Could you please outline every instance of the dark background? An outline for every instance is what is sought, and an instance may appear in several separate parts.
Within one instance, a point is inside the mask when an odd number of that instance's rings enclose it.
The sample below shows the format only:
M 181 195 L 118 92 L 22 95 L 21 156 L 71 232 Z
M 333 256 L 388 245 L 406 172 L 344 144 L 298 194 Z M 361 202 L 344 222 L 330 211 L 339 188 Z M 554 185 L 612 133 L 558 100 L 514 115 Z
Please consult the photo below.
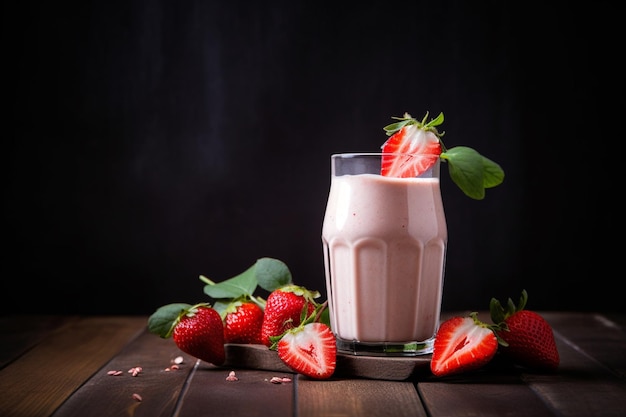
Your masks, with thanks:
M 164 303 L 205 301 L 199 274 L 221 281 L 244 271 L 262 256 L 278 258 L 289 266 L 295 282 L 325 293 L 320 232 L 329 185 L 329 156 L 336 152 L 377 151 L 386 138 L 381 128 L 406 111 L 419 118 L 444 112 L 445 145 L 469 145 L 502 165 L 506 180 L 479 202 L 462 195 L 443 170 L 442 185 L 450 238 L 443 304 L 446 310 L 486 309 L 492 296 L 517 299 L 523 287 L 529 292 L 529 309 L 624 311 L 623 294 L 618 291 L 622 263 L 610 247 L 620 246 L 615 204 L 620 177 L 609 174 L 610 165 L 618 164 L 624 117 L 623 14 L 618 2 L 505 2 L 499 1 L 367 2 L 355 5 L 341 2 L 269 1 L 160 1 L 152 1 L 3 4 L 3 34 L 5 78 L 3 144 L 4 196 L 2 270 L 2 312 L 149 314 Z

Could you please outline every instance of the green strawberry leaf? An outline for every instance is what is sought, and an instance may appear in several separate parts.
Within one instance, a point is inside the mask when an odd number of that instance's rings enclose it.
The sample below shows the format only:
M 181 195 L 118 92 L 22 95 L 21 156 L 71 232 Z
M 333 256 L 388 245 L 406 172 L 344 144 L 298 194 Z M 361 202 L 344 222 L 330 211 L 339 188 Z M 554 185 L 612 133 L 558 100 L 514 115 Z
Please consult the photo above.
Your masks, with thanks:
M 173 330 L 175 323 L 177 323 L 179 317 L 182 312 L 188 310 L 192 307 L 190 304 L 182 303 L 173 303 L 159 307 L 148 319 L 148 328 L 149 332 L 157 335 L 163 338 L 169 338 Z
M 444 133 L 439 134 L 435 126 L 441 125 L 444 121 L 444 116 L 441 112 L 437 117 L 428 122 L 427 123 L 427 119 L 429 114 L 427 111 L 422 121 L 420 122 L 413 118 L 409 113 L 405 113 L 402 117 L 392 117 L 393 120 L 399 120 L 382 128 L 386 132 L 387 136 L 391 136 L 402 129 L 405 125 L 414 124 L 420 128 L 428 131 L 432 131 L 436 133 L 438 137 L 442 137 Z
M 482 200 L 485 196 L 485 188 L 490 188 L 499 185 L 504 180 L 504 173 L 498 164 L 482 156 L 474 149 L 464 146 L 459 146 L 448 149 L 439 156 L 448 163 L 449 173 L 452 180 L 467 196 L 477 200 Z
M 213 298 L 214 299 L 232 299 L 240 297 L 244 295 L 252 295 L 257 286 L 257 282 L 255 274 L 255 264 L 243 272 L 222 282 L 216 283 L 201 274 L 200 279 L 207 284 L 204 288 L 204 293 Z
M 292 283 L 292 275 L 286 264 L 279 260 L 266 257 L 258 259 L 255 265 L 255 276 L 259 286 L 269 292 L 273 291 L 276 289 Z
M 318 321 L 327 325 L 330 327 L 331 327 L 330 320 L 329 308 L 324 308 L 326 309 L 322 310 L 321 314 L 318 319 Z
M 219 313 L 223 321 L 227 315 L 227 311 L 233 303 L 231 299 L 216 299 L 213 304 L 213 308 Z
M 205 276 L 200 275 L 200 280 L 206 283 L 204 289 L 204 293 L 215 300 L 222 299 L 227 299 L 231 300 L 236 298 L 248 296 L 261 305 L 263 301 L 252 296 L 258 286 L 270 292 L 276 289 L 292 283 L 292 276 L 286 264 L 279 260 L 273 258 L 265 257 L 257 260 L 255 264 L 242 273 L 219 283 L 214 282 Z

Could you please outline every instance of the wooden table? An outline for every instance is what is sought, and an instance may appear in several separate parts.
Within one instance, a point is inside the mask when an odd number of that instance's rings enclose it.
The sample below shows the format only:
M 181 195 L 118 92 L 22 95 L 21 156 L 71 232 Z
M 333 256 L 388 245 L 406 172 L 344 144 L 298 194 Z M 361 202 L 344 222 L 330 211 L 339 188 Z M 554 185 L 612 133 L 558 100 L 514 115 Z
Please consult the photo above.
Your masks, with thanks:
M 146 331 L 147 317 L 53 316 L 20 316 L 0 318 L 0 416 L 38 417 L 155 416 L 195 417 L 200 416 L 334 416 L 525 416 L 626 416 L 626 315 L 615 314 L 539 312 L 553 325 L 561 358 L 560 370 L 553 374 L 529 373 L 496 360 L 480 371 L 460 376 L 436 379 L 428 372 L 428 356 L 417 360 L 415 370 L 407 379 L 386 378 L 384 369 L 380 372 L 384 380 L 352 376 L 347 368 L 352 358 L 339 360 L 338 373 L 330 380 L 316 381 L 281 370 L 240 368 L 230 362 L 219 368 L 197 360 L 179 351 L 171 339 L 162 339 Z M 174 359 L 180 356 L 184 359 L 177 370 L 172 368 Z M 271 383 L 272 377 L 289 378 L 291 382 Z M 226 381 L 229 371 L 235 371 L 238 381 Z M 128 372 L 137 366 L 142 370 L 135 376 Z M 121 371 L 120 375 L 109 375 L 109 371 Z

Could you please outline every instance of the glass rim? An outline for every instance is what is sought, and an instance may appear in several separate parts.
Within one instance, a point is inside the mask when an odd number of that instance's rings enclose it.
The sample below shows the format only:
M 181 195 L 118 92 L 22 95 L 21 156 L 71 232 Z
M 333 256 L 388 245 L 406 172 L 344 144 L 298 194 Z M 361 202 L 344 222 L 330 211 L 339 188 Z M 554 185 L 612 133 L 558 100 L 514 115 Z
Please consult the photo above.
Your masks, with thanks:
M 439 157 L 441 154 L 421 153 L 416 154 L 401 152 L 348 152 L 332 153 L 330 158 L 343 158 L 366 157 L 380 157 L 386 155 L 390 155 L 416 157 L 431 157 L 435 156 Z

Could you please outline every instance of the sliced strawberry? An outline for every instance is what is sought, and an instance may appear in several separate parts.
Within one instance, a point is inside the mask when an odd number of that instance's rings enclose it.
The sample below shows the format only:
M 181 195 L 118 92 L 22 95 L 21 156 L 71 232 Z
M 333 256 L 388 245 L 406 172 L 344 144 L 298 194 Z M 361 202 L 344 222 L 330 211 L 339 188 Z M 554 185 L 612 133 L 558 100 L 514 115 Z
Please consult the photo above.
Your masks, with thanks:
M 327 379 L 334 373 L 336 366 L 336 340 L 329 326 L 320 322 L 313 322 L 288 330 L 277 343 L 277 351 L 280 358 L 286 365 L 296 372 L 314 379 Z
M 488 363 L 496 354 L 498 347 L 498 341 L 493 331 L 488 326 L 477 319 L 476 314 L 472 313 L 471 317 L 453 317 L 442 323 L 436 335 L 433 348 L 433 352 L 430 367 L 433 374 L 439 377 L 478 369 Z
M 401 121 L 384 128 L 391 136 L 382 146 L 383 157 L 381 163 L 381 175 L 385 176 L 406 178 L 419 176 L 433 166 L 437 161 L 442 151 L 440 140 L 440 135 L 435 127 L 443 122 L 443 113 L 429 123 L 425 123 L 427 115 L 421 123 L 413 118 L 406 112 L 403 118 L 395 118 Z

